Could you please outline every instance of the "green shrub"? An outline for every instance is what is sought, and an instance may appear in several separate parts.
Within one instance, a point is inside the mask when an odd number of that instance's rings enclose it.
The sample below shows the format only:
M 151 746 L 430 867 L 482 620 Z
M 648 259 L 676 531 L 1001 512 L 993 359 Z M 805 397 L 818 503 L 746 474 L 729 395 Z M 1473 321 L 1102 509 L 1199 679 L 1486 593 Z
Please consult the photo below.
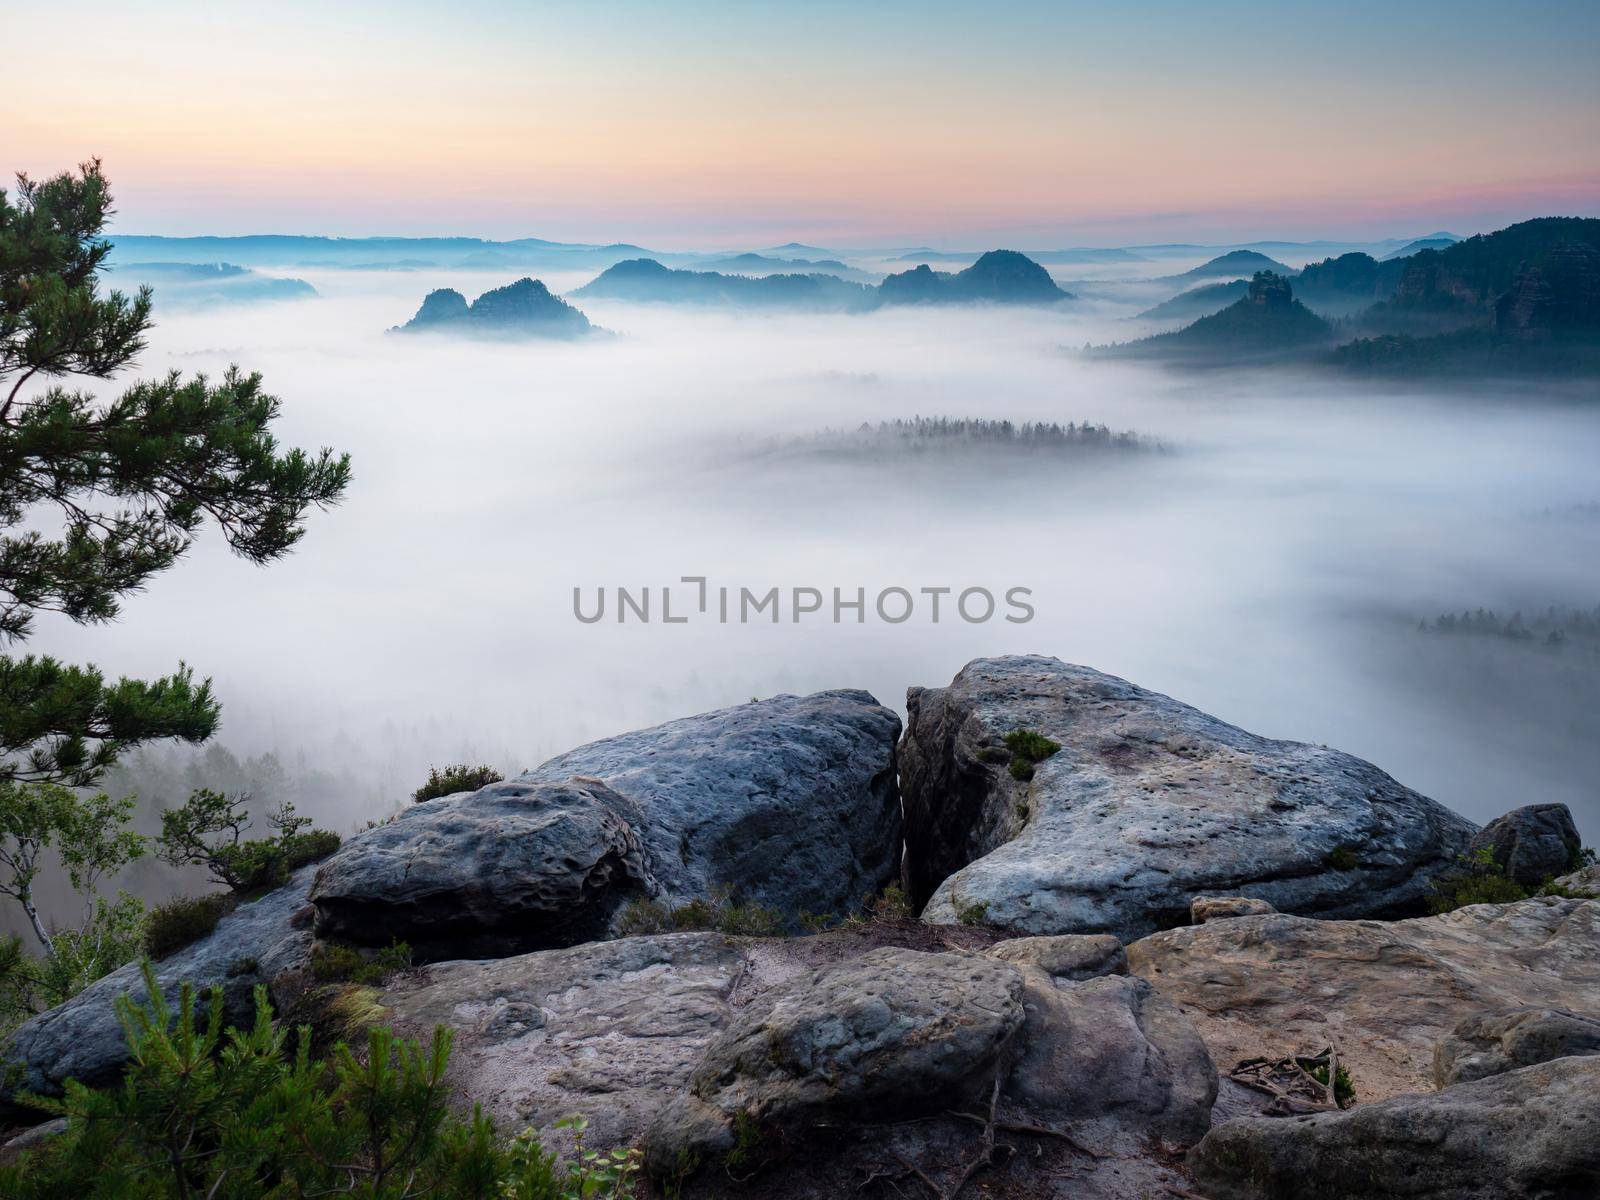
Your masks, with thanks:
M 954 903 L 958 923 L 965 926 L 983 926 L 988 922 L 989 906 L 988 901 L 963 902 L 957 899 Z
M 1324 858 L 1325 865 L 1334 870 L 1347 871 L 1355 869 L 1359 864 L 1359 859 L 1354 848 L 1346 845 L 1340 845 L 1329 851 Z
M 1334 1090 L 1336 1103 L 1342 1109 L 1354 1102 L 1355 1095 L 1352 1078 L 1345 1065 L 1341 1063 L 1336 1070 Z M 1319 1065 L 1310 1066 L 1306 1072 L 1325 1088 L 1327 1084 L 1328 1066 L 1325 1062 Z
M 411 966 L 411 950 L 407 942 L 395 941 L 388 947 L 375 951 L 364 951 L 342 943 L 318 942 L 313 948 L 310 961 L 311 976 L 320 982 L 336 982 L 368 985 L 381 983 L 388 975 Z
M 420 802 L 461 792 L 474 791 L 504 779 L 503 773 L 487 765 L 472 766 L 465 764 L 454 764 L 443 769 L 431 768 L 426 782 L 413 793 L 413 801 Z
M 266 823 L 276 832 L 270 838 L 246 840 L 243 835 L 250 820 L 245 808 L 250 796 L 244 794 L 231 799 L 221 793 L 199 788 L 182 806 L 162 813 L 163 831 L 159 840 L 161 858 L 175 866 L 198 865 L 208 869 L 213 880 L 242 895 L 256 895 L 283 885 L 293 870 L 331 855 L 341 843 L 337 833 L 306 829 L 311 819 L 294 816 L 294 804 L 286 802 L 266 814 Z
M 716 919 L 715 928 L 723 933 L 736 936 L 765 937 L 780 936 L 784 931 L 784 922 L 777 910 L 756 903 L 730 903 L 723 906 Z
M 890 884 L 873 900 L 870 906 L 875 916 L 891 920 L 909 919 L 916 915 L 903 889 L 897 884 Z
M 645 935 L 666 932 L 672 928 L 671 916 L 661 905 L 653 901 L 640 899 L 633 901 L 623 907 L 618 916 L 615 927 L 617 936 L 624 937 Z
M 1437 915 L 1473 904 L 1505 904 L 1527 899 L 1536 893 L 1507 876 L 1495 860 L 1492 846 L 1485 846 L 1468 856 L 1460 856 L 1461 869 L 1448 877 L 1434 882 L 1428 903 L 1430 911 Z
M 29 1099 L 43 1113 L 68 1118 L 67 1131 L 0 1168 L 0 1194 L 12 1200 L 76 1200 L 93 1197 L 241 1200 L 320 1196 L 355 1196 L 375 1200 L 428 1196 L 464 1200 L 571 1200 L 632 1197 L 640 1164 L 638 1151 L 586 1151 L 581 1118 L 560 1123 L 573 1131 L 577 1152 L 563 1173 L 530 1131 L 505 1141 L 479 1107 L 465 1121 L 450 1113 L 445 1078 L 452 1036 L 439 1026 L 426 1046 L 378 1026 L 367 1030 L 360 1055 L 341 1042 L 324 1058 L 312 1055 L 304 1028 L 293 1040 L 276 1024 L 264 985 L 255 989 L 256 1017 L 252 1027 L 225 1029 L 220 992 L 199 1012 L 192 986 L 183 983 L 175 1008 L 166 1002 L 147 963 L 145 1005 L 118 997 L 131 1060 L 122 1084 L 94 1090 L 69 1079 L 63 1100 Z
M 151 910 L 147 914 L 144 938 L 144 950 L 152 959 L 160 960 L 206 936 L 237 904 L 237 898 L 231 893 L 213 893 L 201 896 L 176 898 Z
M 1010 754 L 1009 772 L 1014 779 L 1025 782 L 1033 778 L 1035 764 L 1051 757 L 1062 749 L 1059 744 L 1033 730 L 1018 729 L 1005 734 L 1003 741 Z

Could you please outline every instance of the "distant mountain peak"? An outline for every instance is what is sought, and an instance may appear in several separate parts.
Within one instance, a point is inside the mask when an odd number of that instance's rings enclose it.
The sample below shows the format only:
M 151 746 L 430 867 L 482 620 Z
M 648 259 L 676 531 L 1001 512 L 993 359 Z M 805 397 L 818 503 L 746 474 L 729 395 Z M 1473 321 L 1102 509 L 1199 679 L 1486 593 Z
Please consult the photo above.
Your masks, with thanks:
M 402 331 L 445 331 L 474 333 L 519 334 L 553 337 L 575 337 L 591 332 L 593 327 L 583 313 L 551 293 L 541 280 L 524 277 L 510 284 L 484 292 L 469 306 L 460 292 L 446 288 L 430 292 L 411 321 L 398 329 Z

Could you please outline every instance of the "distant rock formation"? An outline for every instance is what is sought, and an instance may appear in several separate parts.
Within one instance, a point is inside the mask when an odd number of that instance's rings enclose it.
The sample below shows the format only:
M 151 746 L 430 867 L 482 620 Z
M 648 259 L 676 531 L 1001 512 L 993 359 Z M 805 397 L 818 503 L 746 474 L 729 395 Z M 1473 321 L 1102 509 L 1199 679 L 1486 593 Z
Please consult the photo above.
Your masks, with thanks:
M 618 263 L 574 292 L 575 296 L 643 302 L 670 302 L 719 305 L 744 308 L 855 311 L 872 307 L 876 299 L 872 288 L 825 273 L 777 273 L 758 276 L 672 269 L 653 259 L 633 259 Z
M 1209 361 L 1238 361 L 1289 354 L 1332 339 L 1332 326 L 1296 300 L 1289 279 L 1265 270 L 1254 275 L 1244 296 L 1222 311 L 1203 317 L 1181 330 L 1102 349 L 1101 353 L 1116 357 L 1146 357 Z
M 883 305 L 980 302 L 1030 305 L 1051 304 L 1074 297 L 1057 286 L 1046 269 L 1018 251 L 994 250 L 981 255 L 971 266 L 955 274 L 936 272 L 924 263 L 909 271 L 889 275 L 880 283 L 878 295 Z
M 595 331 L 584 314 L 550 292 L 542 281 L 524 277 L 511 284 L 483 293 L 470 306 L 460 292 L 450 289 L 438 289 L 428 294 L 413 319 L 393 331 L 399 332 L 440 332 L 486 336 L 533 336 L 557 338 L 576 338 Z
M 1257 251 L 1245 250 L 1234 250 L 1217 257 L 1174 278 L 1190 280 L 1226 278 L 1230 279 L 1247 278 L 1258 272 L 1267 271 L 1286 276 L 1294 273 L 1292 268 Z
M 1202 285 L 1189 289 L 1138 314 L 1139 319 L 1158 320 L 1184 319 L 1190 321 L 1219 311 L 1248 293 L 1249 281 L 1244 279 Z
M 157 308 L 192 308 L 314 298 L 318 295 L 314 286 L 302 279 L 264 274 L 232 263 L 139 262 L 119 263 L 114 263 L 111 269 L 117 286 L 150 286 L 154 291 Z
M 1073 297 L 1058 287 L 1044 268 L 1018 252 L 1001 250 L 987 252 L 967 269 L 953 274 L 936 272 L 924 263 L 913 270 L 889 275 L 875 288 L 821 273 L 748 275 L 671 269 L 652 259 L 638 259 L 617 264 L 572 294 L 578 296 L 637 301 L 665 301 L 763 308 L 785 308 L 840 311 L 865 311 L 881 305 L 976 303 L 1049 304 Z

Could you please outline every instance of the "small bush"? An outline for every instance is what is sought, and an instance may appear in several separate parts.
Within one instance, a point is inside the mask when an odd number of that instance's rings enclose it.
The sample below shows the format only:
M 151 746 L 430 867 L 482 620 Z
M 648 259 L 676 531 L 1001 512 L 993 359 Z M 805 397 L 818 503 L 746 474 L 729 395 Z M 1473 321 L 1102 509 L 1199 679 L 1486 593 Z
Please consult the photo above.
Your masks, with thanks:
M 1352 1077 L 1342 1062 L 1336 1069 L 1334 1090 L 1336 1104 L 1342 1109 L 1354 1102 L 1355 1096 Z M 1326 1063 L 1309 1067 L 1307 1073 L 1326 1088 L 1327 1083 L 1328 1067 Z
M 1436 915 L 1474 904 L 1502 904 L 1525 900 L 1536 893 L 1524 887 L 1506 875 L 1494 858 L 1493 846 L 1480 848 L 1470 856 L 1461 856 L 1462 869 L 1449 877 L 1435 882 L 1428 902 L 1430 911 Z
M 310 819 L 295 816 L 294 804 L 286 802 L 267 813 L 265 821 L 276 833 L 265 839 L 244 839 L 244 832 L 250 821 L 246 808 L 250 797 L 246 793 L 231 799 L 222 793 L 201 789 L 193 792 L 183 806 L 163 812 L 159 856 L 174 866 L 195 865 L 207 868 L 213 880 L 242 895 L 256 895 L 283 885 L 293 870 L 329 856 L 341 844 L 338 835 L 325 830 L 308 830 Z
M 321 982 L 338 982 L 368 985 L 381 983 L 388 975 L 411 966 L 411 951 L 408 943 L 396 941 L 386 948 L 373 952 L 365 952 L 341 943 L 319 942 L 312 950 L 310 968 L 313 978 Z
M 190 984 L 182 984 L 176 1005 L 168 1005 L 147 964 L 145 1005 L 116 1000 L 131 1055 L 123 1081 L 98 1091 L 69 1079 L 62 1100 L 22 1098 L 48 1115 L 68 1118 L 66 1132 L 0 1166 L 0 1194 L 11 1200 L 61 1200 L 68 1197 L 363 1197 L 369 1199 L 425 1196 L 469 1200 L 627 1200 L 635 1195 L 641 1156 L 635 1150 L 589 1151 L 581 1117 L 557 1123 L 572 1131 L 576 1151 L 563 1170 L 530 1131 L 506 1141 L 478 1107 L 466 1120 L 451 1114 L 446 1076 L 452 1035 L 440 1026 L 426 1044 L 398 1037 L 381 1026 L 363 1030 L 359 1053 L 341 1042 L 327 1055 L 314 1054 L 302 1030 L 298 1043 L 277 1023 L 264 986 L 255 988 L 256 1020 L 245 1028 L 224 1028 L 222 994 L 200 1005 Z
M 988 901 L 964 902 L 957 900 L 954 904 L 958 922 L 965 926 L 984 926 L 987 922 L 990 907 Z
M 322 860 L 330 856 L 340 848 L 341 836 L 332 831 L 314 829 L 303 833 L 295 834 L 285 840 L 281 848 L 284 869 L 289 872 Z
M 1006 734 L 1003 740 L 1006 748 L 1010 753 L 1009 772 L 1014 779 L 1025 782 L 1033 778 L 1035 764 L 1045 760 L 1060 751 L 1061 745 L 1033 730 L 1017 729 Z
M 1347 871 L 1355 869 L 1359 864 L 1359 859 L 1354 848 L 1344 845 L 1340 845 L 1328 852 L 1323 860 L 1330 869 L 1341 871 Z
M 838 919 L 833 913 L 812 913 L 802 909 L 797 915 L 801 927 L 809 933 L 822 933 L 837 923 Z
M 178 898 L 156 907 L 147 913 L 144 942 L 144 950 L 153 960 L 160 960 L 193 943 L 212 932 L 223 917 L 233 910 L 238 901 L 232 893 L 220 892 L 199 896 Z
M 421 802 L 461 792 L 475 791 L 492 783 L 503 781 L 504 777 L 501 772 L 488 765 L 471 766 L 466 764 L 455 764 L 442 769 L 430 768 L 428 780 L 412 794 L 414 802 Z
M 903 889 L 898 884 L 891 884 L 884 888 L 882 892 L 872 901 L 870 906 L 874 915 L 880 918 L 892 920 L 909 919 L 915 915 L 911 905 Z
M 652 901 L 640 899 L 630 902 L 620 912 L 616 922 L 616 934 L 620 937 L 638 936 L 666 932 L 672 928 L 670 914 L 660 905 Z
M 632 936 L 672 931 L 716 931 L 735 936 L 777 936 L 784 932 L 786 922 L 777 910 L 759 904 L 734 901 L 727 889 L 719 889 L 709 897 L 695 899 L 669 911 L 655 901 L 636 900 L 622 910 L 616 925 L 619 936 Z

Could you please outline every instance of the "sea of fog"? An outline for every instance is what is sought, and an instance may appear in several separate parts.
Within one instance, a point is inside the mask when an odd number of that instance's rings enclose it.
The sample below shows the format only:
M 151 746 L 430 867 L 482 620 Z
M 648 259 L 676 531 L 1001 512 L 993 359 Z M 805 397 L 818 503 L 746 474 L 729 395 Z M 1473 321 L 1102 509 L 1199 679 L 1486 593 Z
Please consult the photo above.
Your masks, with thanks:
M 138 372 L 259 370 L 283 403 L 282 442 L 350 451 L 355 478 L 344 505 L 316 515 L 290 558 L 262 569 L 232 556 L 214 529 L 107 627 L 42 619 L 29 648 L 141 677 L 184 663 L 213 678 L 225 708 L 219 743 L 240 757 L 273 751 L 288 771 L 319 775 L 313 816 L 343 831 L 395 810 L 433 764 L 486 761 L 512 772 L 589 739 L 772 693 L 856 687 L 901 710 L 908 685 L 941 685 L 973 657 L 1032 651 L 1112 672 L 1263 734 L 1339 746 L 1480 822 L 1528 802 L 1570 803 L 1589 842 L 1600 841 L 1600 663 L 1593 646 L 1423 632 L 1418 622 L 1460 609 L 1535 610 L 1600 604 L 1600 407 L 1568 394 L 1477 388 L 1468 395 L 1346 384 L 1331 376 L 1184 374 L 1082 358 L 1082 345 L 1141 333 L 1111 309 L 897 309 L 865 315 L 747 315 L 693 308 L 582 303 L 613 336 L 578 342 L 485 343 L 388 335 L 434 286 L 456 286 L 470 298 L 509 278 L 458 271 L 294 271 L 319 289 L 317 300 L 163 313 Z M 1083 455 L 1056 462 L 983 452 L 926 457 L 812 454 L 783 440 L 917 415 L 1105 424 L 1163 440 L 1170 453 Z M 687 575 L 732 588 L 867 591 L 868 616 L 718 622 L 715 609 L 671 625 L 659 621 L 659 588 L 673 584 L 675 613 L 695 609 Z M 966 623 L 948 609 L 890 625 L 871 612 L 870 598 L 890 587 L 1031 589 L 1032 621 Z M 656 594 L 651 623 L 575 620 L 572 599 L 619 587 Z M 587 274 L 544 276 L 558 292 L 586 282 Z

